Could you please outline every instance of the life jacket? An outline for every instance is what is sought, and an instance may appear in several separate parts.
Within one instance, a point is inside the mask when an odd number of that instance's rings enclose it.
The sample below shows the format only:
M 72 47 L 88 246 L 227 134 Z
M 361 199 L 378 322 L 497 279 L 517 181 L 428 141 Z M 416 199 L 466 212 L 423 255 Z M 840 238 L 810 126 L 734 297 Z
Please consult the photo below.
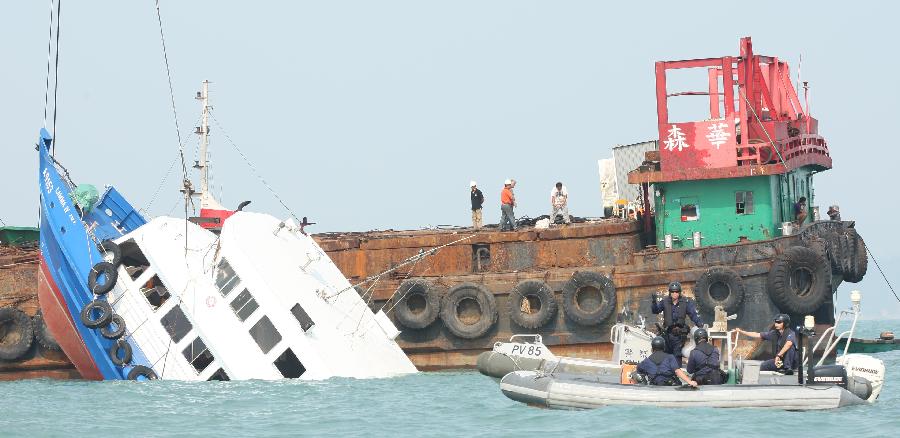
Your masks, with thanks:
M 672 301 L 671 297 L 667 297 L 662 300 L 664 321 L 665 327 L 668 332 L 671 333 L 671 329 L 676 327 L 680 329 L 685 328 L 684 319 L 687 314 L 687 303 L 686 298 L 682 298 L 678 301 L 685 310 L 685 313 L 679 318 L 674 318 L 673 313 L 675 309 L 675 306 Z M 680 333 L 679 335 L 683 337 L 687 333 Z
M 695 375 L 702 376 L 719 368 L 719 362 L 713 360 L 713 353 L 717 350 L 707 342 L 702 342 L 695 346 L 694 349 L 706 357 L 698 364 L 698 369 L 695 373 Z
M 672 385 L 675 380 L 675 375 L 674 370 L 663 370 L 662 365 L 666 358 L 671 355 L 662 351 L 655 351 L 648 358 L 654 365 L 652 370 L 648 374 L 648 379 L 651 385 Z

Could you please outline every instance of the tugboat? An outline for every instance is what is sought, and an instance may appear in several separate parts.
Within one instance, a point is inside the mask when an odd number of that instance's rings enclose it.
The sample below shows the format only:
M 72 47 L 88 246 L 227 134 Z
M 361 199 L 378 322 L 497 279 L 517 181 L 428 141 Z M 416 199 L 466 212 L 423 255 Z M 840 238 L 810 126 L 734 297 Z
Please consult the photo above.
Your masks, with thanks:
M 865 244 L 851 221 L 819 221 L 813 177 L 833 167 L 828 145 L 819 132 L 819 124 L 801 104 L 783 59 L 754 54 L 750 38 L 741 38 L 739 56 L 656 62 L 656 86 L 659 138 L 627 176 L 627 182 L 638 188 L 639 198 L 624 200 L 636 206 L 635 216 L 612 217 L 544 228 L 524 226 L 507 233 L 494 228 L 332 233 L 315 235 L 316 240 L 353 284 L 360 283 L 374 309 L 393 309 L 392 318 L 404 329 L 397 340 L 419 369 L 473 367 L 479 354 L 516 334 L 540 334 L 544 343 L 562 356 L 607 360 L 612 356 L 611 329 L 620 311 L 650 317 L 651 299 L 671 281 L 680 281 L 699 306 L 702 319 L 711 322 L 716 305 L 739 317 L 732 323 L 748 330 L 763 331 L 776 313 L 787 313 L 796 319 L 811 313 L 817 322 L 816 332 L 822 333 L 834 323 L 833 295 L 843 281 L 858 282 L 865 276 L 867 264 Z M 701 121 L 671 122 L 668 110 L 669 98 L 700 94 L 709 96 L 709 117 Z M 672 92 L 667 85 L 667 73 L 674 69 L 698 69 L 709 82 L 708 90 Z M 412 256 L 470 234 L 474 236 L 412 266 L 393 269 Z M 737 352 L 744 357 L 764 356 L 768 347 L 757 340 L 741 340 Z

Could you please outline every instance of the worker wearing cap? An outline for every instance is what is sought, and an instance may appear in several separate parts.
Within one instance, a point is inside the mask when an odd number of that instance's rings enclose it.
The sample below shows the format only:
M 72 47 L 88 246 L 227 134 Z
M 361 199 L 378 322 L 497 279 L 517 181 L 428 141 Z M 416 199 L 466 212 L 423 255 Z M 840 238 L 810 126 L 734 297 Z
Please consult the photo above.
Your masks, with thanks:
M 482 207 L 484 199 L 482 192 L 477 187 L 477 183 L 471 180 L 470 185 L 471 192 L 470 193 L 472 213 L 472 218 L 473 228 L 478 229 L 482 227 Z
M 516 229 L 516 222 L 514 214 L 515 198 L 512 189 L 513 183 L 510 179 L 504 180 L 504 187 L 501 192 L 501 218 L 500 225 L 501 231 L 514 230 Z

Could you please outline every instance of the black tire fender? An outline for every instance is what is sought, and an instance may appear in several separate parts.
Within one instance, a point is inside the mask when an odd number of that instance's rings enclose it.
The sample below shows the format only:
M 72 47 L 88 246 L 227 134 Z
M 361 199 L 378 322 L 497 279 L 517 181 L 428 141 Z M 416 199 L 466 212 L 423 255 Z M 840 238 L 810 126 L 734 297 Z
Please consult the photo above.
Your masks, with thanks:
M 154 371 L 150 368 L 146 366 L 142 365 L 135 365 L 129 372 L 127 375 L 127 380 L 138 380 L 138 378 L 142 377 L 148 380 L 157 380 L 158 377 Z
M 41 311 L 38 311 L 36 315 L 32 319 L 35 340 L 45 349 L 55 351 L 60 351 L 60 346 L 49 330 L 43 318 Z
M 848 258 L 850 259 L 850 270 L 844 273 L 843 280 L 852 283 L 861 282 L 866 273 L 868 265 L 867 248 L 863 238 L 854 232 L 851 239 L 854 243 L 852 254 L 848 254 Z
M 515 323 L 524 328 L 535 329 L 546 325 L 557 313 L 558 309 L 558 305 L 554 297 L 552 289 L 544 282 L 539 280 L 523 280 L 516 285 L 509 295 L 509 305 L 510 317 Z M 539 306 L 537 312 L 529 312 L 531 305 L 532 299 L 536 300 Z M 526 302 L 530 304 L 524 308 Z
M 796 314 L 808 314 L 813 312 L 823 304 L 831 290 L 830 285 L 831 273 L 827 261 L 823 259 L 821 255 L 809 248 L 801 246 L 793 246 L 775 258 L 767 279 L 767 285 L 769 296 L 780 310 Z
M 498 318 L 497 306 L 493 294 L 483 286 L 472 283 L 462 283 L 450 289 L 444 298 L 440 314 L 445 326 L 456 336 L 466 339 L 473 339 L 483 336 L 496 322 Z M 471 302 L 477 306 L 479 314 L 478 319 L 473 321 L 469 318 L 459 314 L 459 306 L 465 302 Z
M 737 312 L 742 302 L 745 291 L 745 287 L 741 276 L 733 270 L 722 267 L 713 267 L 699 277 L 695 284 L 694 291 L 695 298 L 700 307 L 709 312 L 713 312 L 716 306 L 721 306 L 729 315 Z
M 118 366 L 124 366 L 131 362 L 133 350 L 130 344 L 125 339 L 117 339 L 109 349 L 109 354 L 112 362 Z
M 88 287 L 91 292 L 96 295 L 104 295 L 113 289 L 117 280 L 118 272 L 116 266 L 108 262 L 103 261 L 94 265 L 91 270 L 88 277 Z M 101 279 L 105 280 L 101 284 L 97 281 Z
M 0 360 L 4 360 L 9 361 L 18 359 L 27 353 L 31 346 L 33 341 L 34 334 L 32 321 L 30 317 L 19 309 L 11 307 L 4 307 L 0 309 Z
M 87 327 L 92 329 L 104 327 L 109 323 L 112 317 L 113 311 L 109 303 L 104 300 L 96 299 L 85 305 L 80 314 L 81 322 Z M 95 316 L 95 312 L 99 312 L 99 316 Z
M 563 306 L 566 316 L 574 322 L 584 326 L 593 326 L 601 323 L 612 315 L 616 306 L 616 295 L 615 286 L 612 280 L 603 274 L 587 271 L 574 272 L 572 278 L 563 286 Z M 600 303 L 595 303 L 598 297 Z M 589 296 L 596 294 L 596 297 Z
M 397 297 L 394 308 L 395 315 L 398 322 L 405 327 L 412 329 L 422 329 L 432 324 L 438 317 L 441 306 L 441 300 L 437 288 L 427 280 L 417 278 L 403 281 L 394 295 Z
M 110 263 L 116 267 L 120 266 L 122 254 L 119 245 L 108 239 L 103 241 L 98 245 L 98 249 L 101 255 L 106 262 Z
M 111 317 L 108 324 L 100 329 L 100 332 L 103 337 L 109 339 L 119 339 L 125 334 L 126 326 L 124 319 L 119 315 L 114 313 Z

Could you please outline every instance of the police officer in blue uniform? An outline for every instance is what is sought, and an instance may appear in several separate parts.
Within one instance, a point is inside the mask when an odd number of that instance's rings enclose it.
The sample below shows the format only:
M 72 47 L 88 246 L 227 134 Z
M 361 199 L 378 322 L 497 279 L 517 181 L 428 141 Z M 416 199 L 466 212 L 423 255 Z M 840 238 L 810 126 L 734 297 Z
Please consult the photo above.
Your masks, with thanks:
M 694 301 L 687 298 L 682 298 L 682 285 L 678 282 L 671 282 L 668 287 L 669 296 L 657 301 L 655 293 L 651 297 L 652 301 L 651 310 L 655 315 L 663 312 L 667 345 L 666 351 L 675 356 L 680 365 L 682 361 L 682 350 L 686 336 L 690 332 L 685 323 L 685 318 L 689 317 L 697 327 L 702 327 L 703 323 L 696 308 Z
M 694 334 L 695 348 L 691 351 L 686 368 L 687 372 L 691 374 L 693 379 L 701 385 L 718 385 L 723 383 L 723 375 L 720 365 L 720 355 L 719 350 L 710 344 L 708 332 L 705 328 L 698 328 Z
M 797 345 L 797 335 L 790 327 L 790 316 L 786 314 L 778 314 L 774 319 L 773 328 L 767 332 L 755 332 L 743 330 L 738 327 L 737 331 L 752 338 L 760 338 L 767 341 L 771 341 L 775 354 L 775 358 L 764 361 L 761 365 L 760 371 L 779 371 L 792 370 L 796 369 L 799 364 Z
M 646 376 L 648 383 L 652 385 L 676 385 L 679 383 L 678 378 L 681 378 L 693 387 L 697 387 L 697 382 L 691 379 L 680 367 L 674 356 L 665 352 L 666 346 L 666 341 L 661 335 L 653 338 L 651 342 L 652 354 L 642 361 L 637 368 L 637 373 Z

